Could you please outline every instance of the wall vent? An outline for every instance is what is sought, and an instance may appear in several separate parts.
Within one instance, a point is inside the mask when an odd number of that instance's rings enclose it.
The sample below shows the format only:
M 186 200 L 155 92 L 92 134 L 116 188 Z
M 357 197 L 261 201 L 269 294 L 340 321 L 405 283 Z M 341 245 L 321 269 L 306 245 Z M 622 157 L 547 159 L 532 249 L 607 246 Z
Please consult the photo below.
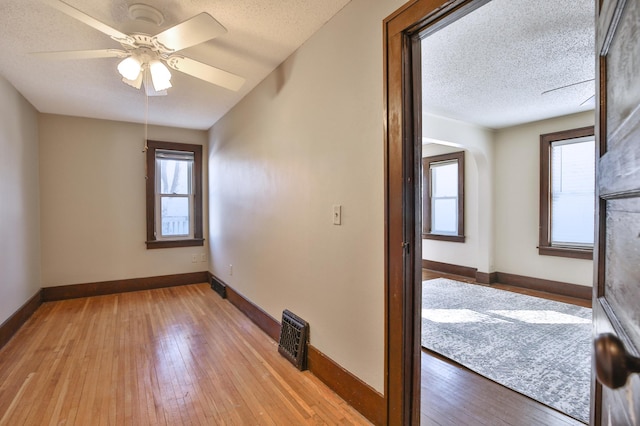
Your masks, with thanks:
M 308 323 L 288 310 L 284 310 L 282 317 L 281 327 L 278 351 L 282 355 L 301 371 L 307 369 L 307 343 L 309 331 L 309 327 Z
M 216 276 L 211 275 L 210 280 L 211 288 L 223 298 L 223 299 L 226 298 L 226 285 L 221 281 L 215 277 Z

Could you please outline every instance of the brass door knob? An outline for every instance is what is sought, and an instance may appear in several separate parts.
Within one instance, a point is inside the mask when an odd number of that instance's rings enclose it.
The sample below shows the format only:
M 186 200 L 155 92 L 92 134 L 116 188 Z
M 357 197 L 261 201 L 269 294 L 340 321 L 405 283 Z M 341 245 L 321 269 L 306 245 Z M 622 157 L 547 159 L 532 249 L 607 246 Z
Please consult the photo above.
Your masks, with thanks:
M 612 389 L 616 389 L 625 385 L 628 379 L 631 374 L 640 372 L 640 358 L 635 357 L 628 354 L 621 340 L 611 333 L 606 333 L 598 336 L 594 341 L 596 373 L 598 380 L 604 385 Z

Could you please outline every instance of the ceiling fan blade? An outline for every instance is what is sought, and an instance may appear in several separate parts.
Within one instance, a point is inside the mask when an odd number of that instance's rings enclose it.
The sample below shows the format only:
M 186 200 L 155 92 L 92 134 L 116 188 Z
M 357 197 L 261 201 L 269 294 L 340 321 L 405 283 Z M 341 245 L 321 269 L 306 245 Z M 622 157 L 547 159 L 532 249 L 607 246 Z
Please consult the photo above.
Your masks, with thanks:
M 160 33 L 153 37 L 158 44 L 170 51 L 178 51 L 212 39 L 226 32 L 226 28 L 205 11 L 195 16 Z
M 580 104 L 580 106 L 583 106 L 588 103 L 593 104 L 595 107 L 595 94 L 594 94 Z
M 541 95 L 555 91 L 559 90 L 578 85 L 594 81 L 596 79 L 593 78 L 577 82 L 550 89 L 542 92 Z
M 123 50 L 115 49 L 104 49 L 100 50 L 89 50 L 67 51 L 36 52 L 30 54 L 48 59 L 61 60 L 84 59 L 109 58 L 112 57 L 123 58 L 129 55 L 129 53 Z
M 113 39 L 121 43 L 131 45 L 135 42 L 131 37 L 103 23 L 68 4 L 60 0 L 42 0 L 47 4 L 54 8 L 55 8 L 73 18 L 109 36 Z
M 237 75 L 228 72 L 188 58 L 177 55 L 172 55 L 167 60 L 167 64 L 172 68 L 176 70 L 208 82 L 212 84 L 220 86 L 233 91 L 237 91 L 244 84 L 245 79 Z

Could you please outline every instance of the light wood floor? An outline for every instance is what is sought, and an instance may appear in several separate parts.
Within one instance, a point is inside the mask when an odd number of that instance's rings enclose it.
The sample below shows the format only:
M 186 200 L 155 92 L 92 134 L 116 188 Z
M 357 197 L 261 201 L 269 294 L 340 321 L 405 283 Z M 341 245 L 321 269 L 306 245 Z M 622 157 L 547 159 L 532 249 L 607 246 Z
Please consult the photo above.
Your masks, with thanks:
M 366 420 L 309 372 L 300 372 L 278 354 L 276 344 L 227 301 L 222 299 L 205 284 L 46 303 L 42 305 L 6 346 L 0 350 L 0 425 L 241 425 L 370 424 Z
M 515 392 L 431 351 L 423 350 L 421 358 L 421 425 L 463 426 L 468 425 L 551 426 L 584 426 L 582 423 L 530 398 Z M 492 287 L 508 291 L 513 291 L 543 298 L 590 307 L 590 302 L 501 284 L 493 284 Z M 423 269 L 423 280 L 442 277 L 477 285 L 473 279 Z

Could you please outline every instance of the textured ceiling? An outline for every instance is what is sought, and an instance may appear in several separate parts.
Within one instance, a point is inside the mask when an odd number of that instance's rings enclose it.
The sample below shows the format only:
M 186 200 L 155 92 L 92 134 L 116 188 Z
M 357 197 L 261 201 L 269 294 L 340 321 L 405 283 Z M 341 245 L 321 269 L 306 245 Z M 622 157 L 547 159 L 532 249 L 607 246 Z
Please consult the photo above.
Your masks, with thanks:
M 149 98 L 149 123 L 206 130 L 211 126 L 334 15 L 350 0 L 124 0 L 64 0 L 69 4 L 89 15 L 125 33 L 139 32 L 154 35 L 201 12 L 208 12 L 227 28 L 227 33 L 205 43 L 180 51 L 183 55 L 244 77 L 247 81 L 238 93 L 230 91 L 174 71 L 169 96 Z M 122 83 L 116 69 L 119 58 L 59 61 L 32 56 L 29 52 L 121 48 L 119 44 L 104 34 L 52 8 L 40 0 L 0 0 L 0 48 L 2 55 L 0 74 L 13 84 L 40 112 L 135 122 L 143 122 L 145 115 L 145 98 L 142 92 Z M 134 3 L 144 3 L 161 10 L 166 20 L 159 26 L 128 18 L 128 6 Z
M 490 128 L 499 128 L 594 109 L 593 99 L 583 105 L 594 93 L 594 81 L 576 84 L 594 78 L 595 71 L 594 46 L 594 0 L 494 0 L 425 39 L 422 46 L 423 98 L 423 110 L 432 113 L 473 123 Z M 568 85 L 572 86 L 544 93 L 549 90 Z
M 455 23 L 426 38 L 423 47 L 423 110 L 493 128 L 497 128 L 594 108 L 589 104 L 579 106 L 594 93 L 594 84 L 590 82 L 543 94 L 547 90 L 590 79 L 594 77 L 593 0 L 494 0 Z M 208 42 L 183 50 L 181 54 L 244 77 L 247 81 L 239 92 L 233 92 L 174 71 L 169 96 L 149 98 L 149 123 L 206 130 L 211 126 L 346 4 L 349 0 L 138 0 L 65 0 L 69 4 L 125 33 L 140 32 L 154 35 L 203 11 L 208 12 L 227 28 L 228 32 Z M 32 56 L 29 52 L 120 48 L 119 44 L 103 34 L 45 4 L 42 0 L 0 0 L 0 74 L 8 80 L 41 112 L 136 122 L 143 122 L 145 117 L 145 98 L 143 93 L 122 83 L 115 68 L 119 60 L 114 58 L 58 61 Z M 166 21 L 159 27 L 130 19 L 127 12 L 129 5 L 139 1 L 151 5 L 163 12 Z

